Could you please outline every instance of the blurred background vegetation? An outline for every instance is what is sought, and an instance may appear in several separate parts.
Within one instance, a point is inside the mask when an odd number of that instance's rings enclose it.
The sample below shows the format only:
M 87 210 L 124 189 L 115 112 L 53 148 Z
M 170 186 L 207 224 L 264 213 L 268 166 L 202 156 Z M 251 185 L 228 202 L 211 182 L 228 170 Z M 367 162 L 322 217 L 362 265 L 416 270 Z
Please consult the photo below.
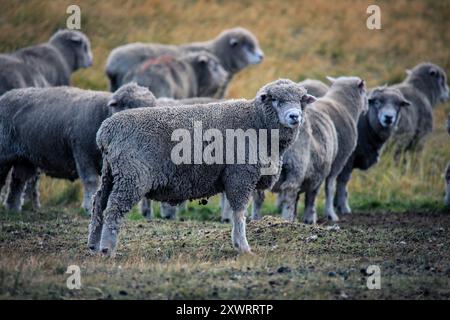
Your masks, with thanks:
M 73 76 L 73 85 L 88 89 L 107 90 L 107 79 L 104 73 L 104 66 L 109 52 L 117 46 L 136 41 L 170 43 L 176 44 L 211 39 L 226 28 L 240 26 L 250 29 L 258 38 L 266 56 L 263 64 L 244 69 L 232 82 L 227 95 L 231 98 L 251 98 L 262 85 L 280 77 L 298 80 L 313 78 L 324 80 L 325 76 L 357 75 L 365 79 L 370 87 L 400 81 L 405 78 L 405 70 L 425 60 L 437 63 L 450 73 L 450 1 L 420 0 L 375 1 L 355 0 L 327 0 L 305 1 L 295 0 L 273 1 L 199 1 L 189 0 L 167 1 L 150 0 L 122 1 L 67 1 L 63 0 L 45 1 L 11 1 L 1 0 L 0 5 L 0 52 L 6 52 L 46 41 L 57 29 L 65 27 L 67 5 L 78 4 L 82 9 L 82 30 L 91 40 L 94 56 L 93 68 L 79 71 Z M 384 154 L 380 164 L 367 172 L 356 172 L 350 185 L 351 203 L 355 211 L 376 210 L 392 211 L 445 210 L 442 205 L 444 192 L 443 172 L 450 157 L 450 138 L 443 127 L 450 108 L 448 103 L 435 108 L 435 129 L 423 153 L 405 156 L 405 165 L 399 167 L 393 162 L 391 153 Z M 81 196 L 80 184 L 45 178 L 41 184 L 42 199 L 45 206 L 78 206 Z M 214 198 L 207 207 L 201 207 L 194 203 L 190 203 L 191 210 L 181 216 L 188 218 L 194 216 L 201 219 L 218 219 L 218 201 Z M 380 5 L 382 14 L 382 30 L 366 29 L 367 7 L 372 4 Z M 273 196 L 265 208 L 266 213 L 274 210 Z

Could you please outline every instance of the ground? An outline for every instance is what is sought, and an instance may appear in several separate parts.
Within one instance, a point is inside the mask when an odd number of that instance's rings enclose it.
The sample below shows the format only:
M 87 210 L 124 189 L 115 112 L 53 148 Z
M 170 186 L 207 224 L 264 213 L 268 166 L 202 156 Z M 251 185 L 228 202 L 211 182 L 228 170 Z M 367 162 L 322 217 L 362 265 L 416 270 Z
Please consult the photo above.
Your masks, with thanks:
M 248 236 L 254 255 L 239 255 L 231 246 L 229 225 L 220 223 L 217 196 L 204 207 L 193 201 L 177 221 L 165 221 L 158 218 L 149 223 L 140 217 L 136 209 L 127 217 L 119 242 L 118 255 L 113 259 L 91 256 L 86 249 L 88 217 L 78 209 L 81 199 L 81 184 L 44 177 L 40 187 L 43 208 L 36 213 L 28 209 L 18 215 L 0 209 L 0 299 L 37 298 L 65 299 L 84 298 L 100 299 L 146 298 L 165 299 L 188 298 L 250 298 L 281 299 L 312 298 L 335 299 L 405 298 L 418 299 L 450 299 L 450 209 L 443 206 L 444 186 L 443 172 L 450 158 L 450 138 L 444 126 L 450 106 L 448 102 L 434 108 L 434 129 L 421 153 L 408 154 L 398 163 L 394 162 L 391 151 L 385 152 L 378 165 L 366 172 L 355 172 L 349 187 L 353 215 L 342 218 L 338 228 L 322 220 L 318 226 L 307 226 L 301 223 L 288 224 L 281 221 L 274 207 L 274 197 L 270 195 L 263 208 L 264 219 L 248 224 Z M 177 1 L 82 1 L 62 0 L 50 1 L 32 0 L 24 2 L 2 0 L 0 15 L 0 52 L 7 52 L 48 40 L 52 33 L 65 26 L 67 6 L 76 3 L 81 7 L 82 29 L 91 40 L 94 57 L 94 67 L 78 71 L 72 77 L 73 85 L 86 89 L 108 90 L 104 67 L 109 52 L 117 46 L 135 41 L 173 43 L 181 43 L 213 38 L 225 28 L 244 26 L 256 34 L 265 53 L 264 63 L 244 69 L 232 80 L 227 98 L 252 98 L 261 86 L 282 76 L 298 81 L 308 78 L 325 80 L 326 76 L 357 75 L 365 79 L 369 87 L 402 81 L 406 70 L 423 61 L 436 62 L 450 74 L 450 0 L 395 1 L 375 1 L 381 8 L 382 30 L 369 30 L 366 26 L 368 0 L 264 1 L 181 0 Z M 69 290 L 66 286 L 68 265 L 78 265 L 81 269 L 82 290 Z M 366 268 L 377 264 L 381 270 L 381 290 L 368 290 Z M 318 210 L 323 213 L 323 198 L 321 194 Z
M 1 227 L 0 238 L 0 299 L 22 298 L 43 299 L 134 299 L 360 299 L 450 299 L 450 257 L 447 252 L 450 245 L 450 215 L 444 212 L 358 213 L 344 217 L 338 227 L 321 220 L 317 226 L 284 222 L 276 215 L 265 215 L 262 220 L 248 223 L 248 238 L 253 250 L 253 255 L 238 254 L 232 247 L 230 237 L 231 226 L 215 221 L 186 220 L 182 221 L 167 221 L 159 219 L 148 222 L 134 213 L 126 221 L 120 239 L 117 256 L 113 259 L 90 255 L 87 249 L 86 234 L 89 219 L 76 209 L 53 209 L 40 212 L 27 211 L 21 214 L 1 213 L 0 218 Z M 78 265 L 81 269 L 81 290 L 69 290 L 65 284 L 69 275 L 65 273 L 69 265 Z M 367 289 L 367 268 L 371 265 L 379 266 L 381 273 L 381 290 Z

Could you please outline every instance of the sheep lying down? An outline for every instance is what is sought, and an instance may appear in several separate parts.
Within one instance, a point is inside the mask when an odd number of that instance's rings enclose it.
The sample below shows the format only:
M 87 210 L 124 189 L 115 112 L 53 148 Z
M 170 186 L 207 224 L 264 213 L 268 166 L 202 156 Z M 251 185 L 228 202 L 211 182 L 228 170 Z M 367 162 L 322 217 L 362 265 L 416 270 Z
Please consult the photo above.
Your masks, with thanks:
M 115 93 L 92 91 L 70 87 L 36 88 L 15 89 L 8 92 L 0 98 L 0 189 L 4 185 L 7 174 L 12 168 L 12 176 L 5 205 L 9 210 L 20 211 L 22 204 L 22 195 L 25 184 L 28 180 L 36 176 L 38 169 L 44 173 L 52 177 L 74 180 L 80 178 L 84 188 L 83 208 L 90 212 L 92 195 L 97 190 L 102 161 L 101 154 L 96 145 L 96 134 L 102 122 L 114 113 L 130 108 L 153 107 L 156 102 L 154 96 L 146 88 L 140 87 L 135 84 L 129 84 L 122 87 Z
M 282 171 L 279 179 L 271 190 L 279 194 L 279 201 L 282 211 L 282 217 L 288 221 L 294 221 L 297 215 L 297 204 L 301 193 L 305 193 L 305 205 L 304 222 L 314 224 L 317 220 L 315 201 L 322 184 L 325 183 L 326 204 L 325 211 L 328 218 L 333 221 L 338 221 L 338 217 L 334 210 L 333 201 L 335 183 L 337 178 L 356 146 L 357 140 L 357 122 L 360 115 L 367 110 L 367 99 L 364 81 L 357 77 L 341 77 L 337 79 L 330 78 L 332 85 L 325 95 L 306 109 L 305 116 L 305 125 L 300 128 L 298 138 L 286 152 L 283 158 Z M 254 194 L 253 219 L 258 219 L 264 193 L 258 192 Z
M 304 107 L 315 98 L 306 94 L 306 90 L 290 80 L 279 80 L 262 87 L 253 100 L 233 100 L 203 105 L 163 107 L 125 111 L 112 116 L 103 123 L 97 134 L 97 144 L 103 155 L 103 167 L 100 187 L 94 198 L 93 211 L 89 228 L 88 246 L 92 250 L 111 255 L 115 252 L 117 241 L 124 215 L 144 196 L 154 200 L 166 202 L 174 205 L 189 199 L 202 198 L 225 192 L 233 211 L 232 243 L 239 251 L 250 252 L 245 231 L 245 212 L 247 204 L 254 190 L 268 188 L 278 177 L 280 161 L 273 161 L 274 170 L 271 175 L 262 175 L 265 164 L 259 157 L 250 161 L 250 153 L 246 153 L 243 164 L 230 161 L 231 157 L 237 159 L 237 149 L 233 141 L 228 141 L 233 148 L 224 148 L 224 156 L 211 162 L 196 158 L 195 143 L 182 153 L 186 158 L 184 162 L 174 161 L 174 154 L 179 158 L 180 131 L 187 135 L 186 142 L 195 134 L 200 120 L 203 131 L 222 135 L 225 146 L 227 139 L 226 130 L 247 130 L 252 129 L 259 139 L 270 142 L 277 132 L 280 155 L 295 141 L 300 127 L 303 123 Z M 174 132 L 178 138 L 173 139 Z M 230 139 L 235 140 L 234 134 Z

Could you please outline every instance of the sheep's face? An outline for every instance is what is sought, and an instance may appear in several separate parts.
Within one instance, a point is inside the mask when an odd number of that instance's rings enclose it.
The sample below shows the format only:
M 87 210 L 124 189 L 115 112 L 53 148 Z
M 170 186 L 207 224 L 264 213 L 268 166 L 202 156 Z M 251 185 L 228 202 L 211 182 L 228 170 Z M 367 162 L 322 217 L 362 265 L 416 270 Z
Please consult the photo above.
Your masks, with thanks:
M 369 104 L 369 119 L 373 127 L 379 127 L 375 123 L 379 124 L 384 128 L 393 128 L 396 124 L 398 120 L 401 109 L 410 105 L 410 101 L 406 100 L 400 91 L 396 89 L 387 87 L 383 87 L 374 89 L 370 92 L 368 100 Z
M 438 66 L 434 64 L 430 63 L 422 63 L 417 66 L 413 69 L 407 72 L 410 78 L 420 78 L 428 86 L 429 86 L 432 92 L 436 97 L 438 101 L 444 102 L 449 99 L 449 88 L 447 84 L 447 76 L 444 70 Z
M 50 42 L 57 44 L 69 50 L 73 55 L 73 70 L 76 70 L 80 68 L 87 68 L 91 66 L 93 62 L 93 55 L 91 51 L 91 47 L 90 42 L 86 35 L 81 32 L 73 30 L 63 30 L 58 32 L 50 38 Z
M 156 99 L 154 96 L 147 88 L 139 86 L 135 83 L 128 83 L 117 90 L 113 95 L 111 99 L 108 103 L 108 107 L 112 108 L 113 113 L 119 112 L 127 109 L 131 109 L 145 107 L 154 107 L 156 104 Z
M 289 80 L 282 79 L 265 85 L 258 93 L 257 100 L 262 104 L 269 107 L 269 109 L 277 115 L 278 121 L 282 126 L 293 129 L 297 128 L 304 123 L 304 112 L 306 105 L 307 105 L 317 100 L 314 97 L 306 93 L 306 89 L 303 87 Z
M 254 35 L 249 31 L 243 28 L 236 28 L 224 31 L 219 37 L 224 43 L 222 44 L 229 48 L 226 50 L 232 59 L 231 64 L 233 65 L 233 69 L 240 70 L 244 68 L 249 65 L 261 63 L 264 57 L 264 53 L 260 47 L 258 41 Z
M 204 97 L 213 97 L 222 98 L 223 95 L 229 80 L 229 74 L 222 66 L 217 58 L 213 55 L 207 52 L 203 52 L 193 55 L 193 64 L 199 86 L 199 96 Z

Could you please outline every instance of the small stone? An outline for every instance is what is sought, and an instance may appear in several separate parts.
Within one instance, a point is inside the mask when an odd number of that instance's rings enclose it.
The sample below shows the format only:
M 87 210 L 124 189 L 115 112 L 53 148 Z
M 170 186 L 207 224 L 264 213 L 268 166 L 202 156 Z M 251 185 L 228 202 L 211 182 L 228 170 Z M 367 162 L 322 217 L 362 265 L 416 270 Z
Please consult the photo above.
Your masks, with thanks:
M 335 273 L 337 272 L 331 271 L 328 273 L 329 278 L 330 277 L 336 277 L 337 274 Z
M 285 266 L 282 266 L 278 268 L 277 271 L 279 273 L 290 273 L 291 271 L 291 269 L 290 268 Z

